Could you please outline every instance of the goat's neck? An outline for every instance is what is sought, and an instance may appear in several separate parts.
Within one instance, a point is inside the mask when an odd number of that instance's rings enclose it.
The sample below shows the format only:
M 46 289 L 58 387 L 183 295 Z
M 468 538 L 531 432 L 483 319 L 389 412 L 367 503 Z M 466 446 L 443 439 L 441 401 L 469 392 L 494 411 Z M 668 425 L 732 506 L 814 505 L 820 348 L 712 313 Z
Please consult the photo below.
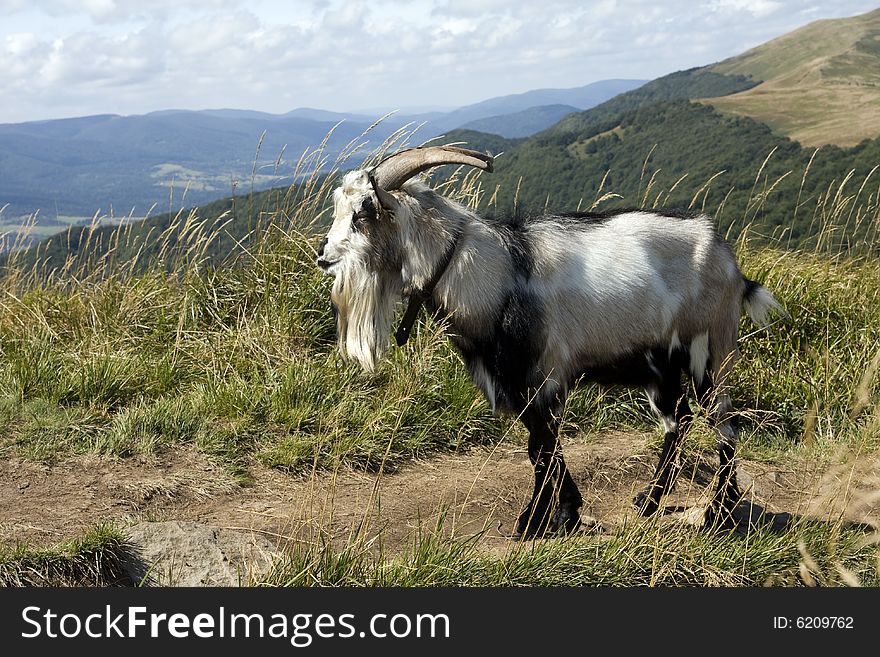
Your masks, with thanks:
M 447 202 L 447 207 L 442 207 L 435 200 L 436 206 L 414 215 L 408 228 L 404 233 L 402 247 L 402 276 L 405 287 L 421 290 L 433 289 L 434 285 L 442 278 L 451 261 L 455 256 L 454 251 L 470 213 L 460 206 Z M 445 200 L 435 195 L 435 199 Z
M 411 287 L 419 289 L 430 281 L 429 277 L 443 264 L 447 249 L 454 245 L 453 252 L 431 292 L 428 306 L 435 312 L 449 320 L 453 333 L 462 333 L 475 336 L 484 334 L 497 314 L 514 277 L 510 256 L 498 232 L 475 215 L 467 213 L 459 223 L 448 224 L 441 233 L 434 234 L 432 244 L 422 254 L 429 253 L 422 278 L 406 281 Z M 407 246 L 408 255 L 414 252 Z

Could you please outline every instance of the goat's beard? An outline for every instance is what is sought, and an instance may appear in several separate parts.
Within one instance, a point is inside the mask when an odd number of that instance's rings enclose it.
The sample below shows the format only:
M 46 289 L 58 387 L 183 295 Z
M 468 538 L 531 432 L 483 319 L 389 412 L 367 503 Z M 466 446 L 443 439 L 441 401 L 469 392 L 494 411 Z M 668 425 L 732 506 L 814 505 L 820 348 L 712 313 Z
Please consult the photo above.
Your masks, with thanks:
M 358 261 L 349 264 L 337 273 L 331 292 L 331 299 L 336 309 L 338 347 L 343 357 L 354 359 L 367 371 L 372 372 L 387 348 L 395 307 L 402 296 L 402 287 L 399 274 L 371 271 L 365 267 L 363 262 Z

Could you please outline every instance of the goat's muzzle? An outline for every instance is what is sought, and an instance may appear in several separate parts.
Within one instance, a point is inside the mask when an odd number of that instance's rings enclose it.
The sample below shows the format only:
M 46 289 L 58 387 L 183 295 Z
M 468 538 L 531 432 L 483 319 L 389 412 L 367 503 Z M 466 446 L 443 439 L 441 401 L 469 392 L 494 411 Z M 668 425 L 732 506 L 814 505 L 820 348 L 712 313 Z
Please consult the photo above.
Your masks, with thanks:
M 322 269 L 325 273 L 329 273 L 330 269 L 339 261 L 331 261 L 324 257 L 324 252 L 325 248 L 328 243 L 328 238 L 324 237 L 318 246 L 317 251 L 317 258 L 316 263 L 318 267 Z
M 333 266 L 339 262 L 337 261 L 331 261 L 326 259 L 322 256 L 319 256 L 316 261 L 317 266 L 322 269 L 325 273 L 329 273 Z

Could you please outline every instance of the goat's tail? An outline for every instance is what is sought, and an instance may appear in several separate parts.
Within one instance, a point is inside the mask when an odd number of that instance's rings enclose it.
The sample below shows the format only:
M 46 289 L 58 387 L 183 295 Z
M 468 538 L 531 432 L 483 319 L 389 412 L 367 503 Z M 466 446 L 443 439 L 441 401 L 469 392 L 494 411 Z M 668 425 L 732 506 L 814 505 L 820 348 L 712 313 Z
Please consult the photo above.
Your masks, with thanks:
M 781 305 L 774 297 L 770 291 L 758 283 L 749 279 L 744 277 L 744 281 L 746 286 L 743 296 L 743 305 L 747 314 L 753 322 L 759 326 L 763 327 L 768 325 L 770 312 L 773 311 L 782 315 L 786 314 Z

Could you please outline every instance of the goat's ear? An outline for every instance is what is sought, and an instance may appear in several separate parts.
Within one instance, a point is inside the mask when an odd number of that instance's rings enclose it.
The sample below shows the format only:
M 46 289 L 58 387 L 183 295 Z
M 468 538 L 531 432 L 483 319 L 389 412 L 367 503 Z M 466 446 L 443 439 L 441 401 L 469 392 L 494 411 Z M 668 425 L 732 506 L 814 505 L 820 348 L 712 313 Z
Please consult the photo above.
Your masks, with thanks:
M 369 177 L 370 183 L 382 209 L 394 215 L 400 204 L 394 196 L 379 186 L 376 181 L 374 176 L 370 172 Z

